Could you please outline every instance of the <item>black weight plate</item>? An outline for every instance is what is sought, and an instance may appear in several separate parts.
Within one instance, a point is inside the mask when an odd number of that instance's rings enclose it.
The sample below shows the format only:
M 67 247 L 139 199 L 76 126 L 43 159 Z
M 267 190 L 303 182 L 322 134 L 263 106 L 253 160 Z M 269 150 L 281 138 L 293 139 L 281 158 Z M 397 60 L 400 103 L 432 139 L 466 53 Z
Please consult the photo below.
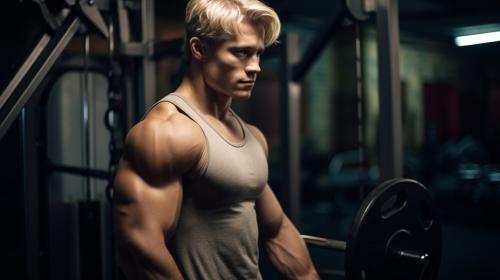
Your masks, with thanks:
M 377 187 L 366 197 L 353 222 L 350 235 L 347 242 L 345 266 L 347 280 L 371 280 L 380 279 L 387 280 L 402 279 L 406 280 L 417 279 L 424 279 L 431 280 L 436 279 L 440 263 L 441 253 L 441 227 L 436 207 L 428 190 L 421 184 L 413 180 L 405 179 L 394 179 L 383 183 Z M 394 257 L 390 251 L 396 249 L 429 255 L 429 261 L 424 271 L 423 266 L 416 261 L 401 260 Z M 419 278 L 423 271 L 423 277 Z

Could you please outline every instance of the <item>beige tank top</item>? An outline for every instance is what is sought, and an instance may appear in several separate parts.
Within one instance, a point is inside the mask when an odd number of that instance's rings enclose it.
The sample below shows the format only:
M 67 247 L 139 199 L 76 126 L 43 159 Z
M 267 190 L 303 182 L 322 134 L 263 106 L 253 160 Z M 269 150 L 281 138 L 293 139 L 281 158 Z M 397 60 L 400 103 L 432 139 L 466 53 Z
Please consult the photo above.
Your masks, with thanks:
M 231 143 L 210 124 L 197 109 L 180 96 L 173 93 L 164 98 L 159 102 L 170 102 L 200 126 L 206 138 L 207 152 L 206 160 L 199 174 L 191 174 L 183 179 L 183 189 L 184 193 L 180 216 L 176 230 L 168 245 L 178 266 L 186 279 L 262 279 L 258 266 L 259 251 L 258 244 L 258 228 L 255 209 L 255 201 L 261 193 L 268 179 L 268 171 L 267 160 L 262 146 L 241 119 L 231 110 L 244 132 L 244 139 L 241 143 L 235 144 Z

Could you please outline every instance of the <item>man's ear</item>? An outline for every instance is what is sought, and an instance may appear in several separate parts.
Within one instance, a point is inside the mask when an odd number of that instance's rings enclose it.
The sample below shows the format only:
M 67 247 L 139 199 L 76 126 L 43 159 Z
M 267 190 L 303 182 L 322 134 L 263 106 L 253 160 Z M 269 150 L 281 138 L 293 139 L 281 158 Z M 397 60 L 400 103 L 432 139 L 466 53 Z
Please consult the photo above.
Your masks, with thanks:
M 191 53 L 192 53 L 192 57 L 198 60 L 203 60 L 206 55 L 206 51 L 205 46 L 201 40 L 197 37 L 191 37 L 189 41 Z

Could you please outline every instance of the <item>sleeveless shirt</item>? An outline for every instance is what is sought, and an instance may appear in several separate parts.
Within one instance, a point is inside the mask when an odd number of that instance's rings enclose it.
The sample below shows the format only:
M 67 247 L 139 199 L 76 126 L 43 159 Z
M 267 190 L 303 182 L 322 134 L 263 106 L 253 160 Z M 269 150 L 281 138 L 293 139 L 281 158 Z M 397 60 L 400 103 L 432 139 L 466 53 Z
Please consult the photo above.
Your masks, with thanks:
M 186 279 L 261 279 L 258 263 L 259 254 L 258 241 L 258 228 L 255 207 L 255 202 L 263 190 L 268 178 L 267 158 L 260 143 L 240 118 L 231 110 L 243 131 L 245 137 L 241 143 L 235 144 L 230 142 L 211 125 L 199 111 L 180 95 L 171 93 L 159 101 L 171 103 L 200 126 L 205 136 L 207 150 L 206 159 L 200 171 L 183 178 L 183 199 L 178 223 L 174 234 L 167 244 L 179 268 Z

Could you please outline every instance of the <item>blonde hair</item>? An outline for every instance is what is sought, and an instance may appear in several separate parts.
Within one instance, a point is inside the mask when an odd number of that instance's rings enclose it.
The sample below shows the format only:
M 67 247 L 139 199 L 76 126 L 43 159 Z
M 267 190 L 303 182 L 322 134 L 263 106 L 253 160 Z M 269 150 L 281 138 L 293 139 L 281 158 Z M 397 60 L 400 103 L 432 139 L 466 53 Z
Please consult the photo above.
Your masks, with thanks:
M 190 37 L 196 37 L 216 41 L 230 38 L 236 35 L 239 31 L 238 24 L 245 20 L 249 20 L 252 23 L 263 27 L 263 40 L 266 47 L 276 42 L 280 33 L 281 25 L 279 18 L 275 11 L 271 8 L 258 0 L 191 0 L 187 3 L 185 20 L 186 26 L 186 44 L 188 44 Z M 187 52 L 189 57 L 190 51 Z

